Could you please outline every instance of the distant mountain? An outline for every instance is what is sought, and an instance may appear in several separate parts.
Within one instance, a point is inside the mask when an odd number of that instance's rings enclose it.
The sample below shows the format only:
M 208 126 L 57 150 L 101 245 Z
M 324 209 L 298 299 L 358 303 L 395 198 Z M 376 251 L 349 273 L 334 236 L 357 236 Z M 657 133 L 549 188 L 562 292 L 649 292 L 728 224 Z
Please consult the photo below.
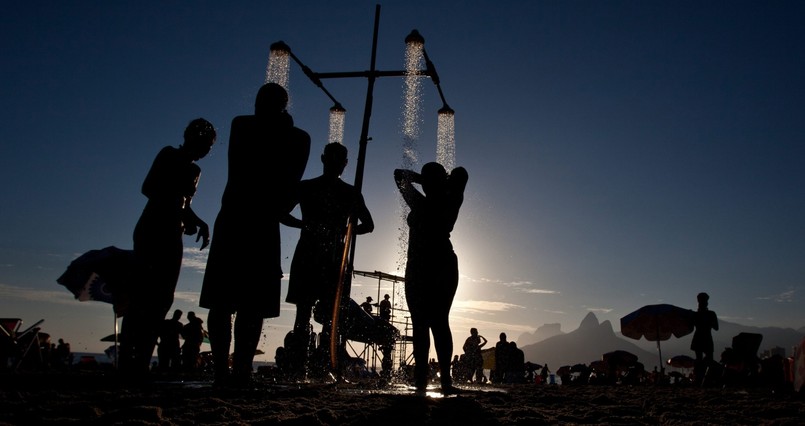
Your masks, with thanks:
M 648 370 L 659 364 L 659 357 L 656 350 L 652 352 L 642 349 L 633 343 L 615 335 L 611 324 L 608 320 L 600 324 L 594 313 L 590 312 L 582 321 L 578 329 L 568 333 L 558 334 L 535 343 L 523 346 L 517 345 L 525 352 L 525 360 L 542 365 L 547 363 L 550 370 L 555 371 L 561 366 L 581 363 L 588 364 L 596 360 L 600 360 L 603 354 L 616 350 L 624 350 L 635 354 Z
M 545 324 L 541 326 L 533 333 L 524 333 L 520 335 L 520 337 L 515 340 L 519 346 L 529 345 L 563 333 L 560 328 L 562 324 L 556 323 L 551 324 Z
M 657 342 L 651 342 L 644 339 L 638 340 L 631 339 L 613 331 L 612 325 L 608 320 L 601 323 L 591 311 L 583 319 L 578 329 L 567 333 L 561 332 L 558 324 L 547 324 L 539 328 L 533 333 L 524 333 L 517 341 L 518 346 L 524 351 L 527 361 L 539 364 L 548 364 L 550 369 L 554 370 L 563 365 L 572 365 L 578 363 L 588 364 L 592 361 L 600 359 L 603 354 L 615 350 L 625 350 L 638 356 L 639 361 L 649 370 L 660 363 Z M 717 361 L 725 348 L 732 347 L 732 338 L 742 332 L 762 334 L 763 338 L 758 353 L 759 357 L 765 351 L 776 347 L 784 349 L 786 356 L 792 355 L 792 348 L 805 339 L 804 327 L 797 330 L 789 328 L 745 326 L 721 320 L 719 324 L 719 330 L 713 332 L 715 355 Z M 694 355 L 690 348 L 692 334 L 679 338 L 673 338 L 660 342 L 662 358 L 666 360 L 676 355 Z

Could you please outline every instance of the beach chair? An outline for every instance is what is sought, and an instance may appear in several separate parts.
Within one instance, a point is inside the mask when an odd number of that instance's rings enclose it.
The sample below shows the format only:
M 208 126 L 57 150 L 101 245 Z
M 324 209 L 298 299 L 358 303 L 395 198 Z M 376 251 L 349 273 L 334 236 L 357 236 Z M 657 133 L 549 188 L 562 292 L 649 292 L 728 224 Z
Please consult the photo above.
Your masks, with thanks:
M 10 362 L 16 359 L 16 347 L 17 349 L 16 338 L 17 334 L 22 323 L 22 320 L 18 318 L 0 318 L 0 371 L 4 371 L 10 369 Z
M 44 321 L 44 319 L 40 320 L 20 333 L 20 331 L 23 321 L 17 318 L 0 318 L 0 339 L 2 339 L 2 343 L 0 343 L 0 362 L 2 362 L 2 369 L 9 369 L 14 372 L 18 371 L 25 361 L 36 367 L 43 365 L 40 334 L 40 326 Z
M 763 338 L 762 334 L 742 332 L 732 338 L 732 348 L 726 348 L 721 357 L 721 363 L 724 368 L 724 378 L 727 383 L 738 384 L 750 384 L 757 380 L 760 368 L 760 359 L 757 354 Z

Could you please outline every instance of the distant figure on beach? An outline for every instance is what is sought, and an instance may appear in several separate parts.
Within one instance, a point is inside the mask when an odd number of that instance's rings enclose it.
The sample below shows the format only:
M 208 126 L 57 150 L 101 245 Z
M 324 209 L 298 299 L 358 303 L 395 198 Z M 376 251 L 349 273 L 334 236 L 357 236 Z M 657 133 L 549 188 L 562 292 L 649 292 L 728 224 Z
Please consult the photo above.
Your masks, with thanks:
M 193 372 L 197 370 L 199 363 L 200 348 L 204 337 L 203 320 L 197 317 L 194 311 L 190 311 L 187 316 L 188 322 L 184 326 L 182 330 L 182 335 L 184 342 L 181 349 L 182 355 L 182 363 L 184 371 L 189 372 Z
M 507 373 L 510 368 L 510 348 L 506 333 L 502 331 L 499 336 L 499 340 L 495 346 L 495 366 L 494 370 L 490 375 L 490 381 L 497 383 L 505 383 Z
M 709 300 L 709 294 L 702 292 L 697 295 L 698 308 L 695 312 L 695 329 L 690 348 L 695 354 L 694 374 L 698 383 L 702 384 L 707 373 L 708 368 L 713 362 L 714 345 L 711 330 L 718 330 L 718 322 L 716 314 L 708 308 Z
M 181 320 L 183 313 L 180 309 L 176 309 L 173 313 L 172 317 L 168 319 L 164 319 L 160 328 L 159 343 L 157 350 L 158 356 L 158 365 L 160 370 L 178 372 L 181 365 L 181 350 L 180 339 L 183 327 Z
M 383 300 L 379 302 L 379 317 L 386 321 L 390 321 L 391 319 L 392 306 L 390 302 L 390 298 L 389 294 L 385 294 Z
M 321 156 L 323 171 L 320 176 L 300 182 L 296 200 L 300 206 L 301 220 L 287 214 L 282 224 L 302 229 L 293 257 L 286 301 L 296 305 L 295 329 L 300 337 L 309 335 L 310 319 L 315 304 L 316 310 L 314 319 L 321 324 L 320 347 L 329 351 L 331 320 L 342 262 L 347 225 L 351 217 L 356 225 L 354 231 L 357 236 L 374 231 L 374 222 L 362 195 L 354 186 L 343 181 L 340 177 L 348 163 L 348 148 L 338 143 L 327 143 Z M 297 344 L 302 345 L 307 343 L 301 340 Z
M 137 379 L 149 371 L 152 355 L 157 342 L 160 326 L 173 303 L 175 289 L 179 276 L 183 254 L 182 234 L 196 236 L 196 242 L 202 241 L 200 249 L 206 248 L 210 241 L 208 225 L 195 214 L 191 207 L 191 201 L 196 192 L 201 170 L 196 162 L 209 153 L 216 139 L 216 132 L 212 124 L 202 117 L 190 122 L 184 132 L 184 143 L 178 147 L 167 146 L 158 153 L 142 185 L 142 193 L 149 199 L 134 229 L 133 248 L 136 265 L 135 277 L 137 285 L 132 288 L 127 313 L 123 316 L 122 324 L 119 366 L 123 373 Z
M 455 354 L 451 362 L 451 376 L 454 381 L 462 381 L 464 376 L 464 372 L 463 363 L 458 354 Z
M 364 311 L 370 314 L 372 314 L 373 310 L 373 305 L 372 303 L 373 299 L 371 296 L 367 297 L 365 302 L 363 302 L 360 306 Z
M 508 366 L 506 374 L 506 383 L 524 383 L 526 375 L 525 366 L 525 355 L 522 349 L 518 348 L 516 342 L 512 341 L 509 344 L 509 353 Z
M 450 365 L 453 354 L 452 335 L 449 324 L 449 313 L 458 285 L 458 262 L 449 237 L 457 219 L 468 177 L 466 170 L 462 167 L 457 167 L 449 175 L 441 164 L 431 162 L 424 165 L 420 173 L 405 169 L 395 169 L 394 174 L 395 182 L 410 210 L 407 219 L 409 234 L 405 280 L 406 297 L 411 317 L 415 367 L 415 386 L 420 393 L 425 391 L 427 384 L 428 367 L 427 362 L 430 349 L 430 332 L 433 336 L 439 365 L 442 390 L 446 393 L 454 392 L 450 372 Z M 422 193 L 413 185 L 420 184 Z
M 73 355 L 70 343 L 64 341 L 62 337 L 58 339 L 58 344 L 55 349 L 55 353 L 57 361 L 57 368 L 62 369 L 68 369 L 72 366 L 73 362 Z
M 469 380 L 478 383 L 482 383 L 486 381 L 486 378 L 483 372 L 483 365 L 482 348 L 487 344 L 487 339 L 478 332 L 477 328 L 470 328 L 470 336 L 467 337 L 463 346 L 463 350 L 469 367 Z
M 228 178 L 214 227 L 214 236 L 205 271 L 199 305 L 209 309 L 208 328 L 215 369 L 215 384 L 222 387 L 231 384 L 238 386 L 248 385 L 251 380 L 254 356 L 260 339 L 264 318 L 279 317 L 282 279 L 281 260 L 280 219 L 293 209 L 292 199 L 306 166 L 310 148 L 310 137 L 306 132 L 294 126 L 293 119 L 285 110 L 288 99 L 287 91 L 276 83 L 267 83 L 260 87 L 256 97 L 254 115 L 237 116 L 232 120 L 228 151 Z M 232 339 L 232 318 L 235 313 L 234 332 L 234 348 L 231 383 L 228 363 L 230 346 Z

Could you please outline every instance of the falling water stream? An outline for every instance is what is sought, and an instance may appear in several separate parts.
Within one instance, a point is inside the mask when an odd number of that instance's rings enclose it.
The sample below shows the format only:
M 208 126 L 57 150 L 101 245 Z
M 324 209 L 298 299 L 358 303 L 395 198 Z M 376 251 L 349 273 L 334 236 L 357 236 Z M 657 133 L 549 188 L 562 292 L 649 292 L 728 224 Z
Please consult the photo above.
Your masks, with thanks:
M 288 90 L 289 72 L 290 55 L 288 52 L 281 50 L 272 50 L 269 55 L 269 59 L 266 71 L 265 83 L 272 82 L 276 83 Z
M 422 100 L 421 91 L 423 77 L 417 73 L 422 67 L 424 60 L 422 52 L 424 44 L 413 42 L 406 44 L 405 60 L 406 74 L 404 81 L 404 92 L 402 118 L 402 157 L 400 168 L 405 169 L 414 169 L 418 161 L 418 151 L 417 144 L 419 136 L 421 100 Z M 403 272 L 407 258 L 408 232 L 406 220 L 409 210 L 403 199 L 399 196 L 399 203 L 398 212 L 400 221 L 397 253 L 398 257 L 396 270 Z
M 453 111 L 447 108 L 443 108 L 438 115 L 437 140 L 436 154 L 438 162 L 443 165 L 448 172 L 455 168 L 455 143 L 454 120 L 454 115 Z

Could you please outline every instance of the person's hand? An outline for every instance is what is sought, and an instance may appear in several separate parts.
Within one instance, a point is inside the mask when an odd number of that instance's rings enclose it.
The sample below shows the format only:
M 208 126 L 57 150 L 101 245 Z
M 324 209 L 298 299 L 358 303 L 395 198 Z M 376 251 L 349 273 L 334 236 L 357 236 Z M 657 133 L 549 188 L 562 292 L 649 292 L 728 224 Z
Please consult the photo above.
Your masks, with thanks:
M 196 241 L 197 242 L 202 238 L 202 244 L 199 250 L 202 250 L 208 246 L 210 242 L 210 238 L 209 229 L 208 225 L 206 223 L 202 223 L 199 227 L 197 236 Z
M 189 235 L 190 236 L 195 235 L 198 229 L 196 225 L 192 225 L 184 224 L 184 228 L 183 231 L 185 235 Z

